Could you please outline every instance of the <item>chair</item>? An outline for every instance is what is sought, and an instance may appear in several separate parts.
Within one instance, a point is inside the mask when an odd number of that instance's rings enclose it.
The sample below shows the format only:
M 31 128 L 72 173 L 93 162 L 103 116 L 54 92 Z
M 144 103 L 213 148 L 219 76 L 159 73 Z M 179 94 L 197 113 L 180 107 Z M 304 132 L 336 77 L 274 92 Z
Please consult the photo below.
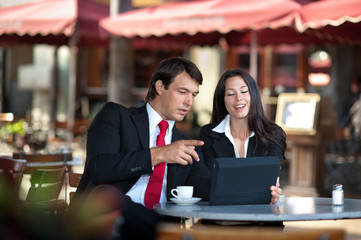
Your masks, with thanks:
M 232 227 L 225 227 L 215 226 L 203 228 L 187 229 L 181 229 L 179 225 L 171 224 L 161 224 L 157 230 L 157 240 L 166 240 L 170 239 L 175 240 L 225 240 L 223 239 L 232 240 L 238 240 L 242 239 L 251 240 L 307 240 L 339 240 L 346 239 L 345 231 L 341 229 L 300 229 L 286 230 L 282 231 L 268 228 L 260 228 L 256 229 L 243 227 L 238 228 Z
M 69 172 L 68 176 L 69 178 L 69 186 L 72 187 L 77 188 L 80 182 L 80 180 L 82 176 L 82 174 L 78 173 Z M 69 193 L 69 200 L 70 202 L 72 198 L 75 193 L 76 192 L 72 191 L 70 192 Z
M 0 179 L 1 179 L 0 183 L 6 183 L 8 187 L 9 185 L 11 189 L 11 190 L 14 194 L 15 199 L 18 199 L 19 195 L 19 191 L 21 182 L 22 181 L 23 173 L 26 167 L 27 161 L 22 159 L 15 159 L 8 157 L 1 157 L 0 155 Z M 1 186 L 4 191 L 6 186 Z
M 36 169 L 32 175 L 30 180 L 31 184 L 26 199 L 26 203 L 37 209 L 42 212 L 48 212 L 51 214 L 57 213 L 58 215 L 65 214 L 67 207 L 65 200 L 59 200 L 58 198 L 64 184 L 65 176 L 67 170 L 66 166 L 61 168 L 53 169 Z

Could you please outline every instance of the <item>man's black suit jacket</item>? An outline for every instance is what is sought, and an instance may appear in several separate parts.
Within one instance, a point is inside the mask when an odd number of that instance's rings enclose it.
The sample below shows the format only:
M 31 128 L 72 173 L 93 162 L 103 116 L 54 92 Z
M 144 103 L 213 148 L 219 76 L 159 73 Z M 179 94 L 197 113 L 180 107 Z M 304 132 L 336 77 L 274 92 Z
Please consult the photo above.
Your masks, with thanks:
M 149 145 L 149 121 L 145 105 L 139 108 L 127 108 L 116 103 L 108 102 L 102 109 L 93 120 L 88 130 L 87 145 L 87 154 L 84 172 L 78 188 L 77 193 L 87 190 L 91 190 L 94 186 L 101 184 L 112 184 L 125 194 L 137 182 L 141 175 L 152 173 L 151 155 Z M 209 200 L 210 178 L 210 173 L 203 161 L 202 153 L 198 147 L 201 162 L 197 162 L 193 160 L 193 164 L 184 166 L 179 164 L 168 164 L 167 181 L 167 199 L 169 199 L 171 189 L 179 185 L 190 185 L 194 186 L 194 196 L 198 196 L 205 200 Z M 172 134 L 172 142 L 187 138 L 174 127 Z
M 200 131 L 200 137 L 202 141 L 204 141 L 203 151 L 204 159 L 205 163 L 209 169 L 212 169 L 216 158 L 235 157 L 234 147 L 230 141 L 224 133 L 220 133 L 212 131 L 219 123 L 211 123 L 213 124 L 208 124 L 202 127 Z M 268 147 L 268 154 L 266 154 L 266 148 L 264 144 L 255 136 L 250 138 L 247 150 L 247 157 L 268 156 L 278 156 L 281 162 L 283 156 L 282 149 L 278 145 L 274 144 L 270 144 Z

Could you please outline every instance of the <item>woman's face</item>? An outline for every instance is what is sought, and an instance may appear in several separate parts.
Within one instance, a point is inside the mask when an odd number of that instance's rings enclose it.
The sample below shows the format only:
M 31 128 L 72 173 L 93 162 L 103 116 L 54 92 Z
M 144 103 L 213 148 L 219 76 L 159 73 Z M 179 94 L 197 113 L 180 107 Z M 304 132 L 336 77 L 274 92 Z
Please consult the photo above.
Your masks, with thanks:
M 226 80 L 225 89 L 225 95 L 224 99 L 226 108 L 228 112 L 231 116 L 233 118 L 239 119 L 243 119 L 247 118 L 250 108 L 251 98 L 248 87 L 246 83 L 241 76 L 235 76 Z

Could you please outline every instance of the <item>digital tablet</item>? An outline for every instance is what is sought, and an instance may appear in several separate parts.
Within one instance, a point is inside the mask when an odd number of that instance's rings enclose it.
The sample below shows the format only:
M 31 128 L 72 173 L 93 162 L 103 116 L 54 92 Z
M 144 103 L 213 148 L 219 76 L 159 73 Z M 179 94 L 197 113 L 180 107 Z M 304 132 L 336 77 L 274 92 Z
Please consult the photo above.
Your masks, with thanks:
M 212 177 L 210 197 L 210 205 L 234 205 L 257 204 L 269 204 L 271 201 L 271 196 L 270 185 L 276 185 L 280 170 L 280 159 L 277 157 L 249 157 L 245 158 L 217 158 L 212 170 Z

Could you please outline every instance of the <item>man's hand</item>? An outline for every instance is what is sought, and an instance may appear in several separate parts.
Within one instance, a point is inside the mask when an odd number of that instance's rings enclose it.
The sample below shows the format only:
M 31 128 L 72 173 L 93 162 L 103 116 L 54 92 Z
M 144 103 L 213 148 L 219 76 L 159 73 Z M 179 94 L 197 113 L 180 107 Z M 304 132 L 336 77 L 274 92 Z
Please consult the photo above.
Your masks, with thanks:
M 280 183 L 278 182 L 277 181 L 276 186 L 271 186 L 270 188 L 272 197 L 271 200 L 271 204 L 275 204 L 277 203 L 279 199 L 281 194 L 282 194 L 282 189 L 280 187 Z
M 192 158 L 199 162 L 199 156 L 195 150 L 195 146 L 201 146 L 205 143 L 203 141 L 195 140 L 179 140 L 167 145 L 159 147 L 150 148 L 152 165 L 153 167 L 161 162 L 172 163 L 177 163 L 183 165 L 192 164 L 193 161 Z

